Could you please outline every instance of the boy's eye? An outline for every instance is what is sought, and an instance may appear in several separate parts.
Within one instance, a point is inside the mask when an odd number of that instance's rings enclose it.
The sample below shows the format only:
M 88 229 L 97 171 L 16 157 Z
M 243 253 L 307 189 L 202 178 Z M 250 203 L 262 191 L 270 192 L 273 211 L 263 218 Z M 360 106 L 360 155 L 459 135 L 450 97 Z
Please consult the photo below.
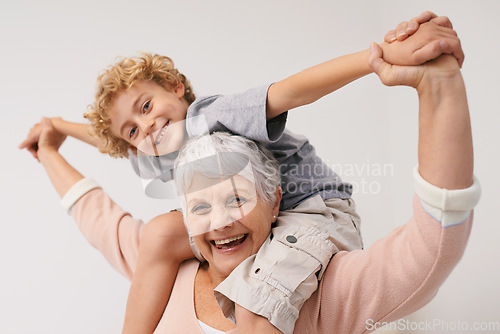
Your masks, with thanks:
M 129 138 L 132 138 L 136 132 L 137 131 L 137 127 L 133 127 L 130 131 L 129 136 Z
M 193 214 L 202 215 L 207 214 L 210 212 L 211 208 L 209 204 L 205 203 L 203 203 L 195 205 L 191 211 Z
M 147 101 L 143 106 L 142 111 L 144 112 L 142 113 L 147 113 L 149 111 L 150 107 L 150 101 Z
M 233 196 L 226 201 L 226 205 L 233 208 L 238 208 L 245 204 L 247 200 L 243 197 L 236 195 L 237 196 Z

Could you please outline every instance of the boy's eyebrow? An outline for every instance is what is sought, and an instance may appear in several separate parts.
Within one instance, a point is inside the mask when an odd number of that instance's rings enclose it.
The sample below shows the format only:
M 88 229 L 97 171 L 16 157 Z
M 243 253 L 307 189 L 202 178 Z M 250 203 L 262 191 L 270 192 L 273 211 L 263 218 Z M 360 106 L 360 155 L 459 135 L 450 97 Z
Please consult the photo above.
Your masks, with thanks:
M 147 93 L 146 92 L 142 92 L 135 100 L 133 103 L 132 108 L 132 110 L 137 109 L 139 109 L 139 105 L 138 105 L 143 96 Z

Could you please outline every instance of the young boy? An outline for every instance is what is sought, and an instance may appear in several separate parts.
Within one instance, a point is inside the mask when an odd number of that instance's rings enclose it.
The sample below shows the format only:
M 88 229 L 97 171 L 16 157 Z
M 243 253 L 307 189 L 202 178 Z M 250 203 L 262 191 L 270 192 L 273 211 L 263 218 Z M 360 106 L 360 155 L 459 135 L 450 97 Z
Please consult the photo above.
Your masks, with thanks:
M 280 235 L 274 235 L 274 240 L 290 247 L 290 254 L 284 263 L 278 263 L 268 272 L 260 271 L 255 284 L 246 284 L 243 278 L 255 274 L 235 271 L 215 291 L 225 315 L 231 315 L 231 301 L 263 317 L 282 332 L 291 333 L 301 305 L 316 290 L 317 282 L 332 255 L 340 249 L 360 249 L 359 220 L 352 203 L 350 185 L 344 183 L 316 156 L 313 148 L 304 137 L 297 136 L 284 129 L 287 111 L 312 102 L 354 80 L 371 72 L 367 62 L 368 52 L 364 51 L 318 65 L 279 82 L 230 97 L 214 96 L 196 100 L 187 79 L 175 69 L 170 58 L 145 54 L 142 58 L 126 59 L 112 66 L 98 79 L 99 87 L 93 110 L 85 116 L 92 122 L 92 131 L 100 140 L 96 141 L 86 136 L 87 126 L 67 123 L 59 119 L 53 119 L 55 128 L 99 147 L 101 151 L 116 157 L 129 156 L 136 172 L 164 180 L 171 179 L 171 162 L 186 136 L 196 136 L 208 131 L 229 131 L 262 142 L 270 149 L 281 164 L 284 191 L 279 225 L 285 227 Z M 174 211 L 148 223 L 141 240 L 140 254 L 128 301 L 124 332 L 153 332 L 165 306 L 180 262 L 193 256 L 181 214 Z M 456 38 L 449 30 L 430 24 L 421 27 L 416 36 L 401 44 L 384 45 L 384 58 L 393 64 L 412 65 L 431 59 L 446 50 L 446 43 L 454 42 Z M 251 313 L 246 319 L 249 329 L 264 318 L 253 318 Z M 257 307 L 261 298 L 266 298 L 265 307 Z M 36 155 L 28 140 L 22 143 Z M 449 35 L 437 38 L 436 30 Z M 301 267 L 292 273 L 285 268 Z M 30 138 L 37 138 L 35 128 Z M 304 172 L 298 174 L 294 171 L 296 167 Z M 294 275 L 298 271 L 303 275 Z

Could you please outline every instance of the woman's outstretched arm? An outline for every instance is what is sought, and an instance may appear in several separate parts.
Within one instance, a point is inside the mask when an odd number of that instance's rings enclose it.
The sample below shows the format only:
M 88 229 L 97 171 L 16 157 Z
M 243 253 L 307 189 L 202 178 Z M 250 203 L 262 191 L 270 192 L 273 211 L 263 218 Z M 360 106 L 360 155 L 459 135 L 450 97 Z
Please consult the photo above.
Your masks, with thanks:
M 87 179 L 68 163 L 58 151 L 66 136 L 58 131 L 49 119 L 43 119 L 40 125 L 40 136 L 38 142 L 38 157 L 54 187 L 62 199 L 62 204 L 68 209 L 72 209 L 71 213 L 82 233 L 91 245 L 98 249 L 113 267 L 128 279 L 132 277 L 137 261 L 140 238 L 144 224 L 141 220 L 135 219 L 127 212 L 122 209 L 91 179 Z
M 473 148 L 469 113 L 464 83 L 458 65 L 453 57 L 447 56 L 435 60 L 433 66 L 437 66 L 430 70 L 426 71 L 417 88 L 419 96 L 419 148 L 418 152 L 419 170 L 422 177 L 435 186 L 447 189 L 460 189 L 469 187 L 473 180 Z
M 480 188 L 472 173 L 473 167 L 472 142 L 468 109 L 464 85 L 456 58 L 444 56 L 418 67 L 403 67 L 393 66 L 383 61 L 381 48 L 373 44 L 370 63 L 385 85 L 408 85 L 417 89 L 419 97 L 419 168 L 414 171 L 416 194 L 414 201 L 414 216 L 408 223 L 397 228 L 366 250 L 339 253 L 334 256 L 316 294 L 307 302 L 303 309 L 309 315 L 300 317 L 296 326 L 296 330 L 316 332 L 326 331 L 363 333 L 376 330 L 421 308 L 431 300 L 463 255 L 472 225 L 472 210 L 479 198 Z M 312 323 L 299 322 L 301 318 L 318 319 Z
M 38 149 L 36 153 L 38 154 L 38 159 L 45 169 L 54 187 L 60 196 L 63 197 L 69 189 L 84 177 L 65 160 L 58 152 L 59 148 L 67 136 L 55 130 L 51 121 L 47 118 L 43 118 L 40 127 L 40 135 L 38 141 Z
M 390 65 L 381 59 L 382 51 L 376 44 L 372 44 L 372 54 L 370 60 L 371 65 L 384 84 L 389 85 L 406 85 L 416 88 L 419 98 L 419 132 L 418 155 L 420 173 L 425 180 L 438 187 L 448 189 L 460 189 L 469 187 L 472 183 L 473 177 L 473 151 L 469 112 L 464 83 L 458 62 L 453 56 L 443 55 L 432 61 L 422 66 L 412 67 L 405 67 Z

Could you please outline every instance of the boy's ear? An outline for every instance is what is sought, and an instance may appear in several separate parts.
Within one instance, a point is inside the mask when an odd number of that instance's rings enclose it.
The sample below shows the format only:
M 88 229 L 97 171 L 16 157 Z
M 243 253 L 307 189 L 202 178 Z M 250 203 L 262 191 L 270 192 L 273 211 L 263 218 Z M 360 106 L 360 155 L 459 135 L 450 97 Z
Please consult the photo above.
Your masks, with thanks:
M 174 91 L 179 98 L 183 98 L 184 96 L 185 91 L 185 87 L 183 83 L 181 82 L 180 81 L 176 88 L 174 88 Z
M 129 149 L 135 154 L 137 155 L 137 148 L 135 146 L 131 145 L 129 145 Z

